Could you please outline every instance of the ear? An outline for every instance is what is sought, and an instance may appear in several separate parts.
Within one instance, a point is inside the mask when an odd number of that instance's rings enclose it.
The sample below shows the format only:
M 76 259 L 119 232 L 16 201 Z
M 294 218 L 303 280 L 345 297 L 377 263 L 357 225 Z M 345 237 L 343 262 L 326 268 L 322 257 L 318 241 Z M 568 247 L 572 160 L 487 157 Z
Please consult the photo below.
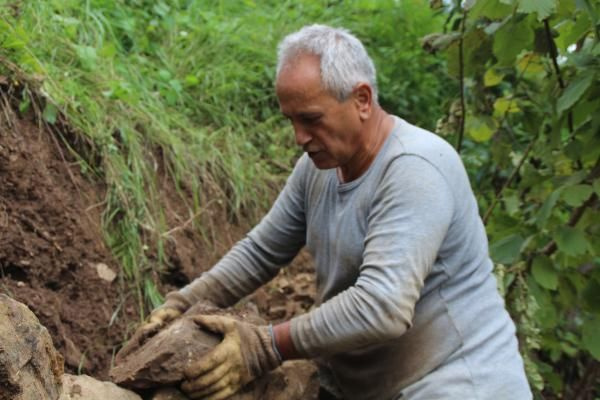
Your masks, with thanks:
M 372 89 L 369 84 L 365 83 L 360 83 L 353 89 L 353 99 L 359 114 L 359 117 L 364 121 L 370 117 L 373 109 L 373 93 Z

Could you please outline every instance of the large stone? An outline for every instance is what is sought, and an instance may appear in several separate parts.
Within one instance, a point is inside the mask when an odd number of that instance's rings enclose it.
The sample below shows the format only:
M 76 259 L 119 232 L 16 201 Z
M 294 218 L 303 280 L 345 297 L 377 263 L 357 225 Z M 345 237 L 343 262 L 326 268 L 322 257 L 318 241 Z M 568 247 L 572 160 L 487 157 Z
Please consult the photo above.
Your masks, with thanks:
M 107 382 L 99 381 L 87 375 L 80 375 L 76 376 L 67 374 L 64 374 L 62 379 L 63 381 L 63 389 L 59 400 L 142 400 L 140 396 L 133 392 L 119 387 L 111 382 Z
M 63 360 L 61 355 L 56 351 L 47 329 L 40 324 L 36 316 L 24 305 L 0 293 L 0 400 L 55 400 L 59 398 L 61 387 L 61 377 L 63 373 Z
M 183 371 L 190 362 L 199 358 L 221 341 L 217 335 L 201 330 L 190 317 L 198 312 L 213 313 L 219 311 L 216 307 L 209 305 L 197 305 L 183 317 L 176 320 L 167 327 L 148 339 L 136 336 L 117 354 L 115 366 L 111 369 L 110 374 L 111 379 L 118 384 L 125 387 L 139 389 L 153 388 L 163 386 L 171 386 L 179 384 L 184 378 Z
M 291 361 L 285 363 L 280 367 L 261 378 L 250 384 L 241 391 L 227 400 L 316 400 L 318 396 L 318 382 L 316 368 L 313 362 L 305 361 Z M 152 395 L 151 400 L 190 400 L 187 396 L 178 389 L 173 387 L 159 389 Z
M 126 347 L 117 355 L 116 366 L 110 371 L 111 379 L 120 385 L 131 388 L 140 389 L 154 388 L 159 389 L 154 400 L 173 400 L 186 399 L 186 397 L 176 389 L 184 379 L 184 370 L 189 363 L 200 358 L 220 342 L 219 336 L 202 330 L 190 317 L 199 314 L 225 314 L 254 323 L 261 323 L 260 319 L 254 313 L 231 309 L 223 310 L 204 304 L 197 304 L 184 315 L 150 338 L 134 337 Z M 318 384 L 315 365 L 307 361 L 288 363 L 249 384 L 241 391 L 229 400 L 304 400 L 317 398 Z

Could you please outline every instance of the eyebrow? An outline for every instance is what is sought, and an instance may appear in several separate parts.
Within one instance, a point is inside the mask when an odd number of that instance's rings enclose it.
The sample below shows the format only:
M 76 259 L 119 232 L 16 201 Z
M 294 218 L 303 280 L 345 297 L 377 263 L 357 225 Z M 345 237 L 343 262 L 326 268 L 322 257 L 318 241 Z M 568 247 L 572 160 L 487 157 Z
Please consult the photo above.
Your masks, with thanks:
M 297 117 L 300 118 L 313 118 L 322 116 L 324 114 L 321 112 L 316 111 L 312 112 L 300 112 L 294 115 Z M 292 116 L 282 112 L 283 116 L 287 118 L 291 118 Z

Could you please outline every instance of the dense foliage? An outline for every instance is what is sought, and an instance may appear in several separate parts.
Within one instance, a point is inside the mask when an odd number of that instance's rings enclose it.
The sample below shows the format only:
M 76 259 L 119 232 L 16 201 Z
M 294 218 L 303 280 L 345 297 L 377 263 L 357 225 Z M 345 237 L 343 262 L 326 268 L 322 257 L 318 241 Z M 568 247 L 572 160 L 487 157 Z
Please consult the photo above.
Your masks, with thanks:
M 600 223 L 598 201 L 600 189 L 600 4 L 587 0 L 480 0 L 454 5 L 446 33 L 429 36 L 427 41 L 432 51 L 443 50 L 448 60 L 448 70 L 461 84 L 463 96 L 455 101 L 448 116 L 438 124 L 439 131 L 449 134 L 456 143 L 471 174 L 491 243 L 490 248 L 507 302 L 518 325 L 530 379 L 540 398 L 559 397 L 570 399 L 597 398 L 600 348 Z

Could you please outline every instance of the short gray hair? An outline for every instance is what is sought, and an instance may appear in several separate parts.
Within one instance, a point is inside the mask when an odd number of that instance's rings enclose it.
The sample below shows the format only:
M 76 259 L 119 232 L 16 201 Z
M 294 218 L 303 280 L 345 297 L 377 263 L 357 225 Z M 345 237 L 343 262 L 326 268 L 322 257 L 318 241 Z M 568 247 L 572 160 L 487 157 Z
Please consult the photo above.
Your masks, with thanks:
M 377 103 L 377 94 L 376 71 L 374 64 L 360 40 L 353 35 L 347 30 L 342 28 L 335 28 L 319 24 L 315 24 L 304 27 L 296 32 L 287 35 L 278 45 L 277 78 L 283 67 L 300 55 L 309 53 L 320 57 L 320 71 L 323 87 L 340 101 L 346 100 L 350 95 L 357 84 L 363 82 L 367 83 L 372 87 L 374 103 Z

